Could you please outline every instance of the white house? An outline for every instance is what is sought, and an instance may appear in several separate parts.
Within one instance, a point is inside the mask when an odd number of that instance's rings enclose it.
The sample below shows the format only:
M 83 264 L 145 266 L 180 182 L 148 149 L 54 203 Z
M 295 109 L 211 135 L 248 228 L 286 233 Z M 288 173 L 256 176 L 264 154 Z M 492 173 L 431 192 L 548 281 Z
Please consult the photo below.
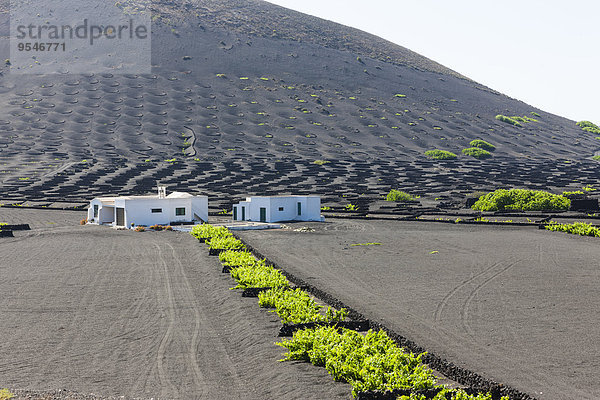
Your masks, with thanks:
M 173 192 L 166 196 L 166 188 L 161 186 L 158 190 L 158 195 L 113 197 L 101 197 L 93 199 L 88 210 L 88 223 L 111 225 L 117 227 L 129 227 L 133 225 L 143 225 L 148 226 L 157 224 L 164 225 L 181 222 L 208 221 L 208 196 L 194 196 L 190 194 L 181 192 Z
M 325 221 L 321 214 L 321 205 L 320 196 L 316 195 L 309 196 L 254 196 L 248 197 L 243 201 L 233 207 L 233 221 L 240 221 L 272 222 L 292 221 Z

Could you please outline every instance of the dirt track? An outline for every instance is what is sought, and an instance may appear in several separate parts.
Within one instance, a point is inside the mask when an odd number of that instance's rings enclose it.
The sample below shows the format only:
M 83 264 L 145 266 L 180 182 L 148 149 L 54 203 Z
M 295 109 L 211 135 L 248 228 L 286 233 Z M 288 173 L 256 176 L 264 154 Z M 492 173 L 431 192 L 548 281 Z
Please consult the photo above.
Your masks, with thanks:
M 78 392 L 131 397 L 189 399 L 350 398 L 350 386 L 333 382 L 324 370 L 300 363 L 278 363 L 283 351 L 273 344 L 280 324 L 275 316 L 259 309 L 255 299 L 242 299 L 239 294 L 228 290 L 233 284 L 229 277 L 220 272 L 217 258 L 206 255 L 206 250 L 187 234 L 173 232 L 143 233 L 116 231 L 109 228 L 76 225 L 81 217 L 80 213 L 0 209 L 0 220 L 12 222 L 32 221 L 33 231 L 14 233 L 18 237 L 0 240 L 0 320 L 0 386 L 16 389 L 49 390 L 64 388 Z
M 241 234 L 243 238 L 283 268 L 314 285 L 436 354 L 487 377 L 544 400 L 600 398 L 598 362 L 600 351 L 597 340 L 600 335 L 600 323 L 597 311 L 600 307 L 598 260 L 600 256 L 600 240 L 526 228 L 464 226 L 430 223 L 337 220 L 324 224 L 305 224 L 317 229 L 313 234 L 289 231 L 248 231 Z M 350 244 L 380 242 L 381 246 L 350 246 Z

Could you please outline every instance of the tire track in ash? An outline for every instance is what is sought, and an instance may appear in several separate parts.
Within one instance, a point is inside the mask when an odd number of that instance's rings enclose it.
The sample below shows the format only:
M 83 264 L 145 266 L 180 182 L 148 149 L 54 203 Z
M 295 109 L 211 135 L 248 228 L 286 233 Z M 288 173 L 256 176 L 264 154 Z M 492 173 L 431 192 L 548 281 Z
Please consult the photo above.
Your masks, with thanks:
M 195 301 L 191 286 L 184 270 L 183 265 L 174 248 L 171 244 L 167 243 L 166 244 L 171 250 L 173 260 L 175 260 L 178 267 L 178 271 L 182 279 L 184 288 L 179 292 L 185 296 L 185 300 L 184 304 L 189 304 L 193 310 L 194 318 L 194 331 L 191 339 L 187 357 L 189 366 L 193 373 L 193 378 L 197 389 L 202 389 L 200 393 L 195 393 L 201 397 L 202 399 L 206 394 L 204 390 L 204 378 L 199 366 L 196 353 L 198 345 L 198 341 L 201 323 L 200 313 Z
M 223 339 L 216 334 L 214 328 L 198 303 L 195 292 L 187 276 L 184 265 L 172 244 L 165 243 L 171 249 L 172 258 L 177 268 L 177 273 L 180 278 L 179 293 L 182 298 L 182 304 L 187 305 L 186 310 L 193 312 L 193 335 L 184 339 L 189 341 L 187 355 L 187 364 L 192 373 L 195 386 L 194 398 L 212 398 L 225 394 L 229 398 L 243 398 L 247 392 L 247 383 L 243 383 L 226 349 L 223 345 Z M 207 383 L 220 381 L 226 375 L 226 387 L 215 388 Z M 205 363 L 200 363 L 199 357 L 201 348 L 207 350 L 209 354 L 200 357 Z M 201 338 L 207 342 L 200 346 Z M 218 390 L 218 393 L 212 392 L 208 389 Z
M 513 268 L 520 261 L 518 260 L 510 263 L 506 266 L 485 279 L 485 280 L 474 287 L 467 298 L 464 302 L 460 314 L 461 324 L 463 328 L 467 333 L 467 334 L 473 338 L 475 338 L 476 335 L 471 328 L 468 322 L 469 312 L 469 308 L 471 303 L 479 291 L 505 272 Z M 502 264 L 500 263 L 502 262 L 494 264 L 497 265 Z M 489 271 L 490 269 L 486 270 Z
M 508 264 L 488 277 L 483 281 L 474 287 L 467 298 L 464 302 L 460 314 L 462 327 L 474 342 L 472 345 L 479 347 L 480 343 L 476 335 L 468 324 L 468 310 L 470 305 L 479 291 L 497 278 L 517 265 L 524 259 L 512 259 Z M 562 382 L 551 380 L 544 374 L 526 365 L 519 365 L 515 368 L 518 368 L 522 375 L 527 377 L 532 382 L 536 382 L 536 385 L 542 392 L 544 387 L 550 387 L 559 388 L 564 393 L 569 396 L 580 396 L 577 398 L 592 400 L 587 393 Z M 510 365 L 509 360 L 504 352 L 489 347 L 482 350 L 491 354 L 498 360 L 504 359 L 506 365 Z M 517 336 L 514 332 L 509 332 L 515 341 Z M 539 253 L 538 260 L 542 263 L 542 257 Z M 538 248 L 541 252 L 541 243 Z M 553 256 L 557 256 L 554 251 Z M 497 262 L 495 265 L 502 264 Z
M 168 312 L 168 325 L 156 353 L 156 369 L 161 385 L 161 397 L 188 398 L 214 398 L 225 395 L 229 398 L 243 398 L 244 387 L 227 351 L 223 346 L 222 339 L 207 316 L 203 311 L 204 303 L 200 304 L 196 296 L 196 292 L 187 276 L 184 263 L 179 256 L 177 247 L 165 241 L 157 242 L 153 245 L 157 249 L 161 275 L 160 279 L 164 281 L 164 296 L 160 303 L 165 305 Z M 224 382 L 218 388 L 214 382 Z M 206 296 L 207 301 L 211 304 L 210 296 Z
M 441 320 L 441 316 L 445 307 L 447 306 L 451 298 L 455 296 L 459 291 L 490 271 L 495 269 L 502 262 L 500 261 L 493 264 L 487 268 L 472 276 L 455 287 L 449 292 L 446 295 L 438 305 L 434 314 L 434 322 L 437 322 Z
M 161 281 L 158 269 L 162 267 L 155 262 L 148 262 L 145 258 L 136 262 L 132 263 L 127 276 L 122 278 L 130 282 L 139 282 L 135 300 L 132 299 L 131 304 L 120 311 L 119 325 L 114 325 L 115 329 L 110 329 L 107 336 L 111 338 L 110 346 L 120 353 L 125 341 L 129 360 L 142 360 L 146 362 L 139 362 L 139 367 L 132 376 L 136 376 L 127 390 L 132 395 L 148 392 L 148 387 L 153 389 L 156 385 L 155 364 L 146 360 L 154 360 L 156 350 L 162 338 L 159 337 L 161 317 L 156 309 L 157 305 L 155 285 L 160 285 Z M 148 343 L 144 348 L 136 348 L 135 343 Z M 153 311 L 150 318 L 147 313 L 148 309 Z
M 156 248 L 159 262 L 162 266 L 161 274 L 164 280 L 164 286 L 166 297 L 163 301 L 166 301 L 168 322 L 167 328 L 160 342 L 156 355 L 156 363 L 159 380 L 161 384 L 161 397 L 170 397 L 179 392 L 168 377 L 165 368 L 165 361 L 167 347 L 173 341 L 173 333 L 175 326 L 175 303 L 167 261 L 164 258 L 162 250 L 159 244 L 155 242 L 154 245 Z M 170 390 L 165 390 L 167 386 Z

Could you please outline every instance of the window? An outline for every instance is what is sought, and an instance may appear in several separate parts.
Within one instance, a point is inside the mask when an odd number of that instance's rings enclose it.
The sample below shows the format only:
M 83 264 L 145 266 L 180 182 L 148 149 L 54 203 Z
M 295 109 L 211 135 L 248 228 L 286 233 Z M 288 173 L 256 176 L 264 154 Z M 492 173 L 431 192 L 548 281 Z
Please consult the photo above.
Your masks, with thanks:
M 99 210 L 99 206 L 97 204 L 93 206 L 93 217 L 96 218 L 98 217 Z
M 297 213 L 299 216 L 302 215 L 302 206 L 301 202 L 298 202 L 297 205 Z
M 279 212 L 284 211 L 284 207 L 279 207 L 278 210 L 281 211 Z
M 162 209 L 163 208 L 154 208 L 150 211 L 153 213 L 161 213 L 163 212 Z
M 185 216 L 186 214 L 186 209 L 183 207 L 179 208 L 176 208 L 175 211 L 175 215 L 178 216 Z

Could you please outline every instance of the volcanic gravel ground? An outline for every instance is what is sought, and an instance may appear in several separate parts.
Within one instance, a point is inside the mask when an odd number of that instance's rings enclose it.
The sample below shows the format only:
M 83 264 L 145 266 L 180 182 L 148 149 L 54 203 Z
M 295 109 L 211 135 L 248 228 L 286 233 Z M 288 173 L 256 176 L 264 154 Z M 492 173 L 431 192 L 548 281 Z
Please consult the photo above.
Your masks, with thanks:
M 335 220 L 327 223 L 290 224 L 295 228 L 309 225 L 317 231 L 303 234 L 289 230 L 240 232 L 241 237 L 282 268 L 338 299 L 437 355 L 484 376 L 544 400 L 600 398 L 598 361 L 600 353 L 597 339 L 600 335 L 598 310 L 600 306 L 598 261 L 600 254 L 598 239 L 551 232 L 530 228 L 466 226 L 413 222 Z M 355 246 L 351 244 L 378 242 L 382 245 Z
M 15 232 L 15 238 L 0 238 L 0 321 L 0 386 L 31 391 L 19 392 L 20 398 L 71 398 L 75 399 L 100 398 L 55 391 L 61 387 L 79 393 L 94 393 L 98 396 L 125 396 L 135 398 L 187 399 L 259 399 L 278 398 L 301 399 L 346 399 L 351 397 L 350 385 L 333 382 L 324 369 L 316 368 L 304 363 L 278 363 L 284 350 L 274 345 L 281 324 L 276 316 L 259 308 L 256 299 L 241 298 L 240 293 L 228 290 L 234 282 L 221 271 L 217 257 L 208 257 L 206 248 L 188 234 L 173 232 L 143 232 L 117 231 L 106 227 L 78 226 L 82 213 L 0 208 L 0 221 L 12 223 L 32 222 L 32 231 Z

